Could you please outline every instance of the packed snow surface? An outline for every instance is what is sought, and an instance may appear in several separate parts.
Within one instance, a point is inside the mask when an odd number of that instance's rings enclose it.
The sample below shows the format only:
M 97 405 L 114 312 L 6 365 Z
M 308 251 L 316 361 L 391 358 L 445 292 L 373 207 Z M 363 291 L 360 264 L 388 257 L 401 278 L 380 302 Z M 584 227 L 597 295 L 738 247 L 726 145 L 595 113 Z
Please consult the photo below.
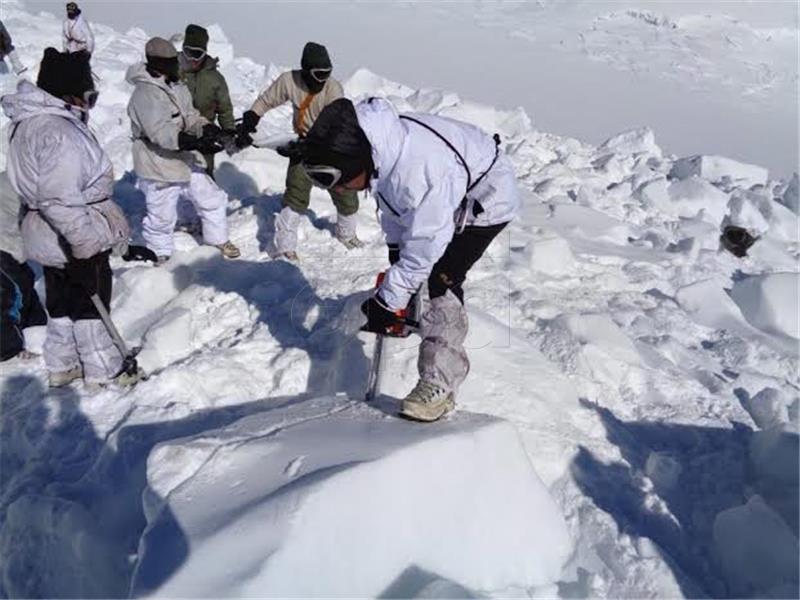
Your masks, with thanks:
M 538 130 L 523 109 L 502 109 L 466 100 L 455 93 L 409 87 L 362 69 L 344 82 L 348 96 L 384 95 L 402 110 L 421 110 L 465 120 L 501 134 L 523 191 L 523 210 L 470 273 L 466 288 L 472 369 L 452 417 L 429 426 L 396 419 L 397 401 L 415 384 L 416 338 L 390 341 L 386 349 L 392 366 L 375 405 L 362 402 L 374 339 L 360 331 L 360 306 L 387 260 L 371 197 L 363 197 L 358 229 L 366 247 L 348 252 L 331 236 L 336 211 L 325 194 L 313 191 L 309 219 L 301 226 L 300 262 L 271 261 L 266 253 L 283 189 L 286 161 L 270 150 L 254 148 L 218 160 L 217 180 L 228 193 L 231 236 L 244 256 L 229 262 L 185 232 L 176 232 L 177 253 L 162 267 L 111 260 L 116 275 L 112 315 L 150 377 L 132 389 L 91 393 L 81 385 L 47 391 L 43 359 L 14 359 L 0 365 L 0 594 L 10 597 L 239 596 L 492 597 L 798 596 L 798 245 L 797 180 L 774 180 L 763 168 L 715 155 L 664 153 L 653 130 L 635 124 L 598 146 Z M 132 172 L 124 70 L 140 58 L 148 34 L 138 29 L 121 34 L 97 22 L 94 65 L 101 94 L 91 125 L 116 166 L 115 194 L 139 238 L 145 207 Z M 283 68 L 238 57 L 219 27 L 211 36 L 239 115 Z M 33 77 L 42 47 L 60 40 L 60 20 L 4 1 L 3 19 Z M 677 30 L 657 16 L 619 12 L 595 34 L 622 43 L 629 28 L 657 27 L 668 44 L 692 44 L 684 30 L 701 31 L 715 23 L 678 23 Z M 741 260 L 719 247 L 720 228 L 735 221 L 752 227 L 759 239 Z M 290 110 L 284 106 L 261 120 L 257 139 L 266 147 L 290 135 Z M 0 92 L 11 93 L 17 80 L 0 74 Z

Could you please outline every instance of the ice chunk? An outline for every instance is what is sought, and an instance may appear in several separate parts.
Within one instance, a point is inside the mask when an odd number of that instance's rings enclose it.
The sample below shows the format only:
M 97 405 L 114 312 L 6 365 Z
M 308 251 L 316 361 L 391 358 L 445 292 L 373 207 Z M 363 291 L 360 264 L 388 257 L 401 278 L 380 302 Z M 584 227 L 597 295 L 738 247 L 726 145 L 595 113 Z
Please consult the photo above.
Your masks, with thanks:
M 725 157 L 702 155 L 696 155 L 676 160 L 668 176 L 678 179 L 687 179 L 693 177 L 700 177 L 712 183 L 730 186 L 749 188 L 755 185 L 766 185 L 768 177 L 768 170 L 762 167 L 739 162 Z
M 645 127 L 624 132 L 608 139 L 598 148 L 601 153 L 610 151 L 616 153 L 626 155 L 632 155 L 641 153 L 650 154 L 659 157 L 663 154 L 660 148 L 656 143 L 654 132 L 649 128 Z
M 156 593 L 160 596 L 319 596 L 378 597 L 415 573 L 425 574 L 416 587 L 423 587 L 432 581 L 447 582 L 452 589 L 477 590 L 528 589 L 556 582 L 572 547 L 561 513 L 534 471 L 514 428 L 494 418 L 462 412 L 447 421 L 423 427 L 357 405 L 342 412 L 342 404 L 329 397 L 251 416 L 222 430 L 207 433 L 202 440 L 177 440 L 169 444 L 216 443 L 216 450 L 191 479 L 177 478 L 174 490 L 159 489 L 170 506 L 147 525 L 133 586 L 134 594 Z M 169 550 L 158 542 L 177 526 L 192 550 L 167 578 L 162 575 Z M 296 477 L 286 476 L 286 464 L 304 455 L 302 474 Z M 236 556 L 235 560 L 219 560 L 219 556 Z
M 562 276 L 571 272 L 575 267 L 575 258 L 567 241 L 561 237 L 553 236 L 554 237 L 536 238 L 527 245 L 526 250 L 530 263 L 531 268 L 536 271 L 556 276 Z
M 731 291 L 730 296 L 738 306 L 746 320 L 755 327 L 769 333 L 789 336 L 796 339 L 800 337 L 798 318 L 798 285 L 800 285 L 800 275 L 792 272 L 782 272 L 753 276 L 736 282 Z
M 668 192 L 673 208 L 679 216 L 689 218 L 700 217 L 704 220 L 718 226 L 721 224 L 728 211 L 728 195 L 698 176 L 693 176 L 686 179 L 675 181 L 668 187 Z
M 713 548 L 728 585 L 728 595 L 734 597 L 766 597 L 769 591 L 780 586 L 794 587 L 796 598 L 798 577 L 798 540 L 778 514 L 769 507 L 760 496 L 754 496 L 744 505 L 723 511 L 716 516 L 713 528 Z
M 774 388 L 768 387 L 763 389 L 753 396 L 746 395 L 742 400 L 743 407 L 747 410 L 757 427 L 761 429 L 766 429 L 789 422 L 788 411 L 788 405 L 782 393 Z

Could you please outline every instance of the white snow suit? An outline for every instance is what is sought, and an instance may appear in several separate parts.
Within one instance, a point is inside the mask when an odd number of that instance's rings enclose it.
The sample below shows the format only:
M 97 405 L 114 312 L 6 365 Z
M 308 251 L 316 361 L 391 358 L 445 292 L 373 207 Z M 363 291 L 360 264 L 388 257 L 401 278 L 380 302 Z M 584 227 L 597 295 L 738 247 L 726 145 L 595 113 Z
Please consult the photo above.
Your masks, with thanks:
M 7 162 L 9 181 L 23 203 L 22 238 L 25 257 L 45 266 L 45 286 L 50 317 L 44 351 L 46 364 L 51 372 L 67 371 L 81 364 L 88 381 L 105 381 L 118 372 L 122 359 L 83 289 L 84 282 L 73 275 L 71 269 L 76 259 L 92 263 L 99 294 L 108 306 L 111 293 L 111 273 L 108 267 L 108 253 L 112 248 L 121 253 L 126 249 L 129 230 L 124 214 L 112 200 L 113 173 L 110 161 L 89 129 L 68 105 L 27 81 L 20 81 L 16 94 L 4 96 L 1 100 L 4 112 L 11 120 Z
M 202 223 L 204 241 L 211 245 L 218 245 L 228 241 L 228 233 L 226 212 L 228 197 L 205 172 L 205 161 L 199 153 L 178 150 L 178 134 L 183 131 L 199 137 L 208 121 L 194 108 L 190 91 L 183 82 L 167 83 L 163 76 L 155 77 L 148 72 L 143 62 L 129 67 L 126 78 L 135 88 L 127 108 L 132 127 L 134 169 L 139 179 L 139 187 L 146 196 L 147 214 L 143 221 L 143 236 L 148 247 L 159 256 L 171 256 L 173 249 L 173 232 L 177 218 L 177 205 L 180 198 L 186 198 L 194 204 Z
M 65 19 L 62 26 L 63 40 L 63 51 L 72 53 L 84 51 L 91 55 L 94 51 L 94 35 L 87 21 L 82 14 L 73 19 Z
M 421 378 L 453 392 L 467 375 L 469 365 L 463 345 L 468 325 L 460 286 L 468 270 L 499 232 L 518 212 L 519 199 L 513 167 L 492 138 L 477 127 L 450 119 L 423 114 L 399 115 L 389 101 L 374 98 L 355 106 L 359 124 L 371 143 L 373 161 L 378 174 L 371 182 L 371 191 L 381 211 L 381 223 L 388 245 L 399 246 L 399 260 L 388 269 L 379 291 L 380 296 L 392 310 L 405 309 L 412 295 L 428 280 L 431 299 L 422 318 L 420 333 L 423 339 L 418 364 Z M 445 272 L 442 283 L 430 278 L 438 265 L 456 263 L 457 281 L 449 281 Z M 462 235 L 457 234 L 457 222 L 467 227 Z

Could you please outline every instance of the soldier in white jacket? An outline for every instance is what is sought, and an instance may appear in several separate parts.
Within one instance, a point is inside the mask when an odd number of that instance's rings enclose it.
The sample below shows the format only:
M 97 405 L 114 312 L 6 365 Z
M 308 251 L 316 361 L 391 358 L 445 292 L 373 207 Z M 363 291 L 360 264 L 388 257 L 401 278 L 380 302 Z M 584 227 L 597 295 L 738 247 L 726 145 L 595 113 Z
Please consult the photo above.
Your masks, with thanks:
M 114 178 L 110 161 L 87 126 L 88 112 L 97 98 L 86 54 L 70 54 L 47 48 L 41 64 L 36 86 L 25 80 L 19 82 L 17 93 L 2 97 L 3 110 L 11 121 L 7 162 L 8 179 L 23 203 L 21 230 L 25 257 L 43 265 L 48 319 L 44 355 L 51 386 L 65 385 L 82 376 L 87 383 L 97 385 L 105 384 L 120 373 L 123 357 L 114 345 L 91 299 L 95 293 L 109 309 L 113 282 L 108 258 L 112 249 L 122 253 L 127 246 L 129 231 L 125 216 L 111 198 Z M 133 382 L 120 374 L 119 383 Z
M 146 198 L 147 213 L 143 221 L 143 236 L 147 246 L 159 257 L 159 262 L 167 261 L 174 249 L 173 238 L 179 199 L 185 198 L 191 201 L 200 217 L 204 242 L 218 248 L 227 259 L 240 257 L 240 250 L 229 241 L 226 211 L 228 201 L 227 196 L 206 173 L 203 154 L 213 154 L 224 149 L 216 140 L 222 131 L 203 117 L 194 107 L 190 91 L 180 79 L 177 51 L 170 41 L 153 37 L 145 46 L 146 62 L 131 66 L 126 75 L 127 81 L 135 86 L 127 110 L 132 127 L 134 169 L 138 178 L 138 186 Z
M 370 189 L 379 206 L 391 264 L 379 289 L 362 307 L 367 317 L 366 330 L 383 334 L 400 321 L 398 311 L 405 309 L 413 295 L 427 282 L 429 301 L 421 319 L 420 334 L 422 338 L 418 363 L 419 383 L 403 401 L 401 412 L 412 419 L 434 421 L 453 409 L 455 393 L 469 371 L 469 364 L 463 344 L 467 333 L 467 316 L 463 304 L 463 288 L 467 272 L 517 212 L 519 203 L 515 175 L 509 160 L 500 150 L 499 141 L 474 126 L 446 118 L 420 114 L 399 115 L 388 101 L 374 98 L 355 107 L 346 99 L 337 100 L 324 109 L 299 150 L 306 173 L 318 186 L 339 191 Z
M 88 22 L 75 2 L 68 2 L 66 6 L 67 17 L 64 21 L 62 26 L 63 42 L 63 51 L 71 53 L 84 52 L 90 57 L 94 51 L 94 36 Z

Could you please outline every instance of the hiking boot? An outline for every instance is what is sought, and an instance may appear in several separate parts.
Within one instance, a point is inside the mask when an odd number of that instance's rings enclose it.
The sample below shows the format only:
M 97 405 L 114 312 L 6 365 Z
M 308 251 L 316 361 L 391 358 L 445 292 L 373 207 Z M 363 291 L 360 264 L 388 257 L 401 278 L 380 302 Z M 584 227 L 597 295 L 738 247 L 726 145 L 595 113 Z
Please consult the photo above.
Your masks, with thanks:
M 134 386 L 140 381 L 146 378 L 144 371 L 140 367 L 135 373 L 131 374 L 123 372 L 109 380 L 103 381 L 86 381 L 84 384 L 86 391 L 93 394 L 105 390 L 111 385 L 125 388 Z
M 157 256 L 156 263 L 154 263 L 158 266 L 165 264 L 170 258 L 170 256 L 160 255 L 162 256 Z
M 219 249 L 225 258 L 234 259 L 240 257 L 241 253 L 237 246 L 235 246 L 231 241 L 226 241 L 225 243 L 214 246 Z
M 67 386 L 73 381 L 82 378 L 83 374 L 82 367 L 78 365 L 67 371 L 51 372 L 48 375 L 48 379 L 49 387 L 54 388 Z
M 349 250 L 364 247 L 364 243 L 355 235 L 348 239 L 337 236 L 336 239 L 341 243 Z
M 292 262 L 298 262 L 299 258 L 298 254 L 294 251 L 288 251 L 277 254 L 277 258 L 286 260 Z
M 414 389 L 403 399 L 400 414 L 410 419 L 426 422 L 436 421 L 455 408 L 454 394 L 430 382 L 419 380 Z

